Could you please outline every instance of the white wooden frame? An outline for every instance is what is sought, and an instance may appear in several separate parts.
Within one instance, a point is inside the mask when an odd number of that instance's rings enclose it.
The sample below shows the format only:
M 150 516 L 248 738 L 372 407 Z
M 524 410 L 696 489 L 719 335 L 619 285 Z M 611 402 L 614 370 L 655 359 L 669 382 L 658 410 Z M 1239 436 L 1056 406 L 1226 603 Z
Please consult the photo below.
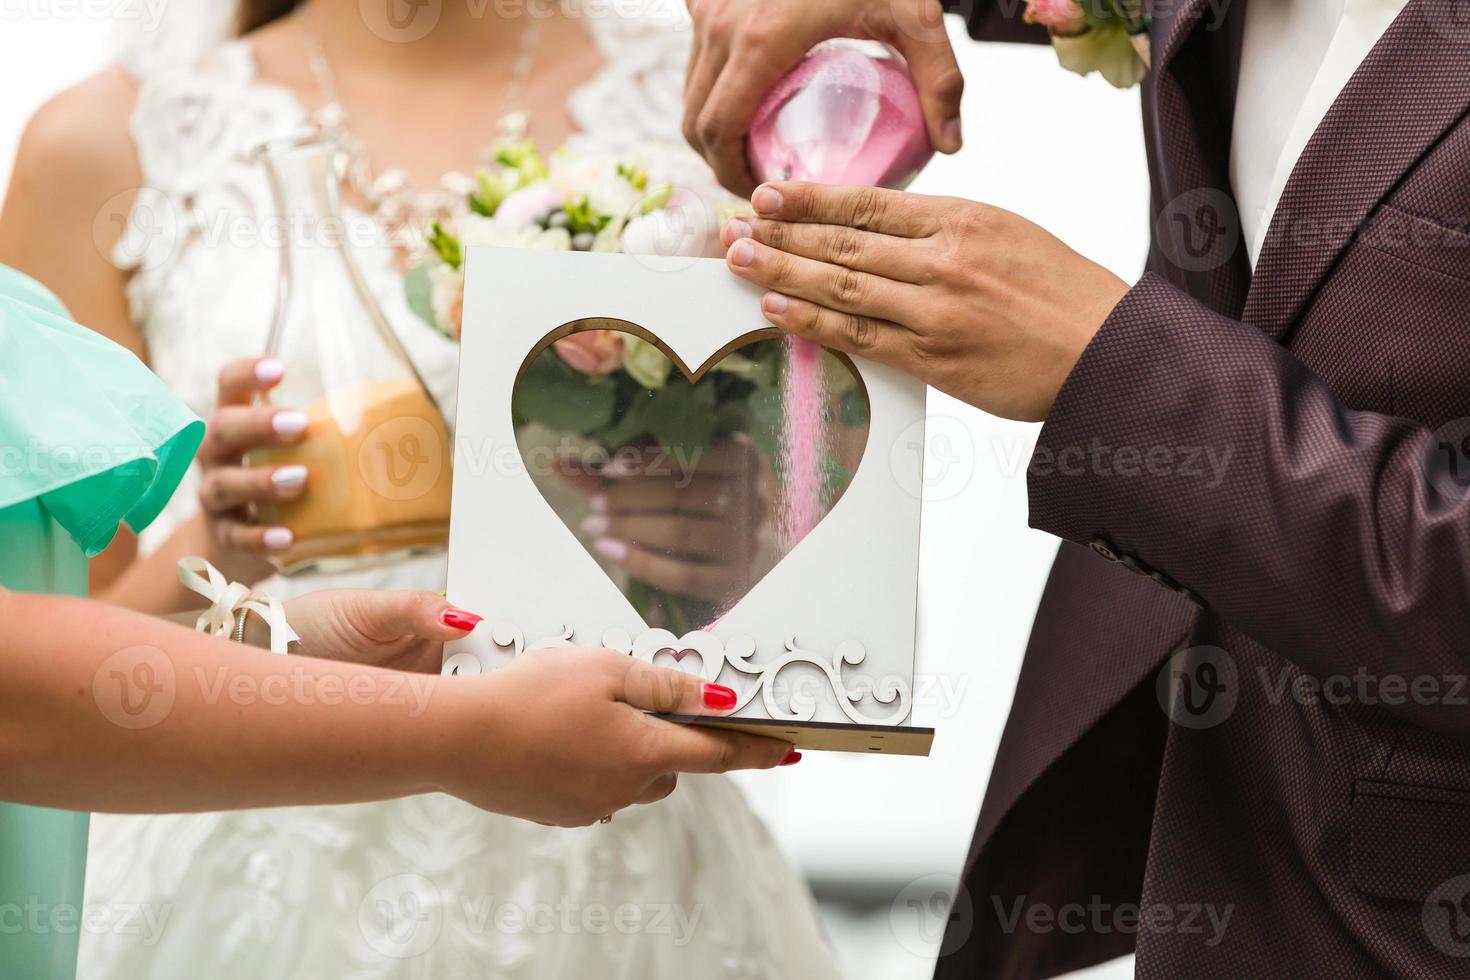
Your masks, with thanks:
M 673 667 L 670 650 L 698 652 L 677 665 L 737 689 L 741 705 L 725 724 L 782 736 L 806 747 L 926 755 L 933 730 L 907 728 L 912 706 L 924 405 L 924 385 L 891 368 L 854 359 L 871 404 L 867 448 L 844 494 L 824 520 L 722 617 L 716 632 L 678 636 L 648 626 L 543 498 L 520 463 L 510 409 L 513 389 L 528 357 L 554 330 L 587 317 L 617 318 L 642 326 L 680 363 L 699 373 L 709 360 L 770 327 L 759 311 L 760 291 L 730 275 L 720 260 L 471 247 L 467 259 L 447 594 L 458 606 L 487 613 L 486 624 L 445 650 L 446 673 L 493 669 L 522 651 L 553 645 L 607 646 Z

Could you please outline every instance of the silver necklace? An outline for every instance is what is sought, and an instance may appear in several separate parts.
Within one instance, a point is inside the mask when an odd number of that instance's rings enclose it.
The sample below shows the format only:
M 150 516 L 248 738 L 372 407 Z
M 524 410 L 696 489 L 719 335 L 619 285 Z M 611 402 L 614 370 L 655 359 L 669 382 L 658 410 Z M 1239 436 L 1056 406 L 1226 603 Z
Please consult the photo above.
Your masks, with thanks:
M 474 188 L 474 178 L 460 171 L 447 171 L 434 189 L 418 189 L 410 186 L 405 172 L 395 168 L 375 173 L 364 144 L 348 129 L 348 117 L 340 97 L 337 82 L 308 2 L 300 7 L 308 63 L 321 97 L 322 106 L 311 115 L 315 124 L 338 143 L 337 171 L 343 184 L 368 204 L 372 214 L 388 232 L 390 242 L 415 257 L 425 249 L 425 234 L 434 221 L 445 222 L 462 210 L 464 198 Z M 544 21 L 549 15 L 545 0 L 528 0 L 510 79 L 503 94 L 495 141 L 481 150 L 480 164 L 491 165 L 501 145 L 523 141 L 528 130 L 529 117 L 521 102 L 534 64 Z

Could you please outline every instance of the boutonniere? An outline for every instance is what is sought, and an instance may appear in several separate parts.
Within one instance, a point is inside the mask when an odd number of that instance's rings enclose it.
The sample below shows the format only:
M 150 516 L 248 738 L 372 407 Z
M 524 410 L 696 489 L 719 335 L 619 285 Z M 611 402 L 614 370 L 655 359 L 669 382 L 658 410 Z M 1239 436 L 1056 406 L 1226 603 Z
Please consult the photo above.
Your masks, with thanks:
M 1143 12 L 1141 0 L 1028 0 L 1023 18 L 1029 23 L 1040 24 L 1048 29 L 1060 63 L 1065 68 L 1083 76 L 1097 70 L 1112 86 L 1127 89 L 1141 82 L 1150 66 L 1149 18 Z

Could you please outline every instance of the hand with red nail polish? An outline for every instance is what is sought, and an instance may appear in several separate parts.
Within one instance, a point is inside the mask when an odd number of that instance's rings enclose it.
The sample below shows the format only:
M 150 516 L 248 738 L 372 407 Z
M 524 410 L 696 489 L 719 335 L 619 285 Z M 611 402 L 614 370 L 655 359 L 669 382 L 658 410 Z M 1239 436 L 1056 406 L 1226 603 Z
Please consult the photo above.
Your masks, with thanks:
M 741 769 L 768 769 L 794 761 L 790 743 L 706 726 L 670 722 L 649 713 L 689 716 L 722 714 L 736 708 L 738 692 L 681 670 L 659 667 L 611 650 L 558 649 L 527 651 L 499 670 L 450 682 L 445 689 L 452 693 L 474 687 L 485 709 L 471 715 L 468 744 L 497 746 L 491 767 L 478 775 L 478 785 L 462 785 L 463 774 L 448 773 L 447 791 L 460 795 L 479 793 L 485 807 L 553 825 L 586 825 L 629 805 L 659 801 L 674 790 L 679 772 L 715 773 Z M 440 753 L 447 758 L 470 758 L 473 753 Z
M 456 607 L 436 593 L 424 591 L 382 591 L 343 589 L 309 593 L 285 602 L 287 620 L 300 637 L 300 646 L 290 652 L 387 668 L 437 674 L 441 666 L 443 642 L 470 634 L 484 617 Z

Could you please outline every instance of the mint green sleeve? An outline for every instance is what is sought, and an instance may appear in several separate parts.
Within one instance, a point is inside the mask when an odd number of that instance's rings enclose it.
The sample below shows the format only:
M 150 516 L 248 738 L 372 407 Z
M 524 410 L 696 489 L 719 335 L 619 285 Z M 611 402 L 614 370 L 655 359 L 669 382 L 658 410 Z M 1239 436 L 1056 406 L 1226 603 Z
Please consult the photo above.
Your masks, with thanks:
M 36 281 L 0 265 L 0 510 L 35 498 L 90 557 L 110 544 L 120 521 L 139 531 L 157 516 L 186 471 L 203 436 L 204 426 L 130 351 L 71 321 L 61 303 Z

